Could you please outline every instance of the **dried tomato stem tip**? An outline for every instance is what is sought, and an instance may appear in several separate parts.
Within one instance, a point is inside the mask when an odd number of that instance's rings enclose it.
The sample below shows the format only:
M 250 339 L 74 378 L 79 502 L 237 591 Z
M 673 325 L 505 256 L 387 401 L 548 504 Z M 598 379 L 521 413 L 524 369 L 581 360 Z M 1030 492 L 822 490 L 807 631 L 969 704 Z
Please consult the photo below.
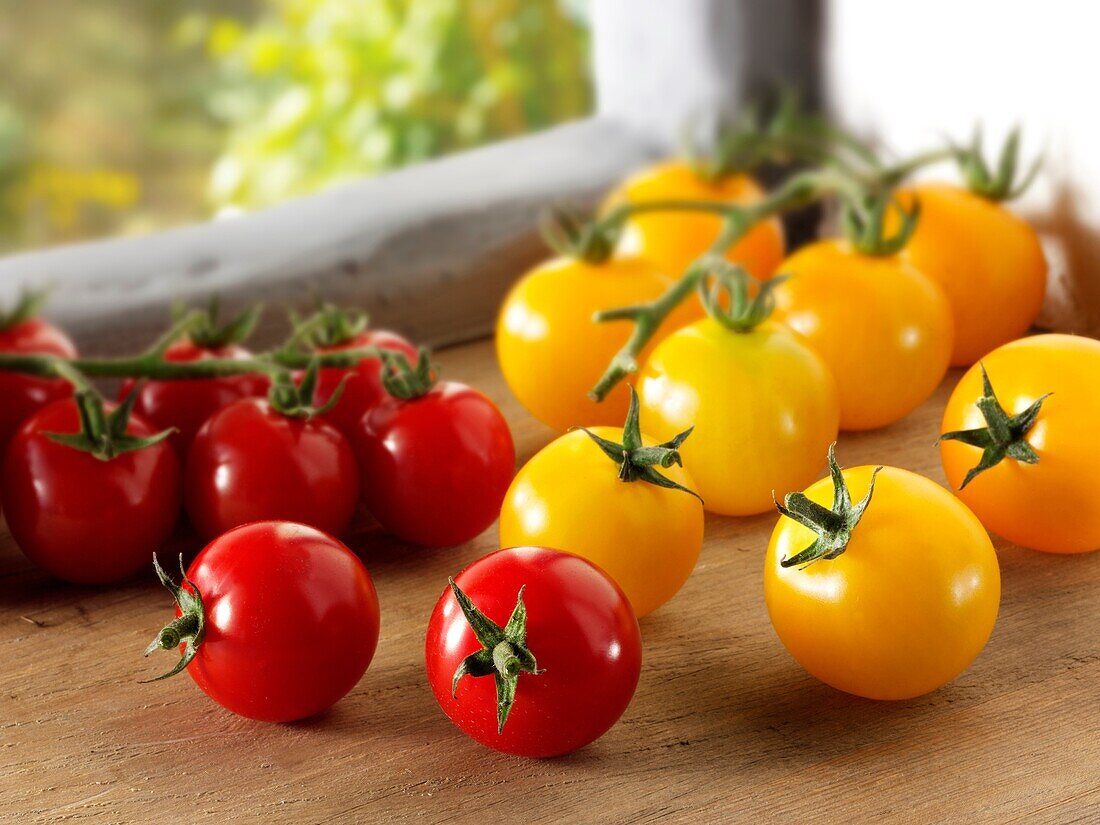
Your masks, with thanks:
M 775 505 L 780 514 L 801 524 L 817 534 L 818 538 L 809 546 L 797 554 L 780 560 L 781 567 L 806 566 L 821 559 L 834 559 L 844 552 L 873 495 L 876 475 L 883 469 L 880 465 L 872 473 L 867 493 L 860 502 L 853 504 L 845 479 L 835 459 L 835 443 L 829 446 L 828 460 L 834 491 L 832 508 L 828 509 L 810 499 L 802 492 L 788 493 L 781 504 L 776 500 Z

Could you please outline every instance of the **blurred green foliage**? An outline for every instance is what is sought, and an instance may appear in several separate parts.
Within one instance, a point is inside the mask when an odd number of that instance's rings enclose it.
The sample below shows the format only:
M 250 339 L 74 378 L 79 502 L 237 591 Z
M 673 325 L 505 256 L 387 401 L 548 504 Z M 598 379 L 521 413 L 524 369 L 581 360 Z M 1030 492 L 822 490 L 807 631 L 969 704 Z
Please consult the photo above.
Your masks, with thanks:
M 0 247 L 14 248 L 121 232 L 140 231 L 206 217 L 222 208 L 258 208 L 335 183 L 581 116 L 592 106 L 582 0 L 113 0 L 0 1 Z

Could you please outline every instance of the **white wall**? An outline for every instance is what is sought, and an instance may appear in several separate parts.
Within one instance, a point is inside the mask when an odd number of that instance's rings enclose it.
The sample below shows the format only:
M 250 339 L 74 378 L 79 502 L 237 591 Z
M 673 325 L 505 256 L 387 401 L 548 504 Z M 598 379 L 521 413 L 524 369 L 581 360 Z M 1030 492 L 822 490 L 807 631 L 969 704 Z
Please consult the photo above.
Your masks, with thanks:
M 901 3 L 891 0 L 830 0 L 826 15 L 826 92 L 832 109 L 842 122 L 904 154 L 935 143 L 944 133 L 965 140 L 976 122 L 983 123 L 991 147 L 1017 122 L 1025 128 L 1027 156 L 1042 152 L 1046 158 L 1043 173 L 1030 192 L 1014 206 L 1042 228 L 1053 272 L 1052 297 L 1044 316 L 1054 324 L 1100 333 L 1100 41 L 1100 4 L 1079 0 L 927 0 Z

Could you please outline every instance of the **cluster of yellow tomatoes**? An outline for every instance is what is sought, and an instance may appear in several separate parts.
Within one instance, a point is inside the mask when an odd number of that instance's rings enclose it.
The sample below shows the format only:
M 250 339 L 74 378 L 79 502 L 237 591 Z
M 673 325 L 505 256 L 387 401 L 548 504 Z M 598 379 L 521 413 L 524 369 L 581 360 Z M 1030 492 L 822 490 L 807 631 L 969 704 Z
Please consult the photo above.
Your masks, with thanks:
M 619 583 L 640 617 L 671 599 L 692 572 L 702 546 L 705 513 L 746 517 L 778 507 L 781 514 L 765 556 L 764 585 L 769 614 L 781 641 L 807 670 L 837 688 L 875 699 L 909 698 L 936 689 L 962 672 L 985 645 L 994 625 L 1000 600 L 1000 571 L 987 528 L 1020 546 L 1071 554 L 1100 548 L 1100 341 L 1065 335 L 1026 336 L 1043 302 L 1047 265 L 1035 230 L 994 198 L 951 184 L 913 185 L 890 194 L 898 212 L 880 213 L 882 233 L 913 217 L 901 248 L 875 252 L 846 237 L 822 238 L 788 254 L 781 222 L 773 215 L 742 232 L 724 256 L 756 279 L 727 279 L 725 292 L 676 305 L 637 354 L 637 370 L 598 402 L 589 393 L 632 334 L 630 312 L 597 323 L 595 314 L 655 302 L 708 253 L 725 225 L 722 215 L 687 206 L 700 203 L 757 204 L 767 193 L 745 173 L 709 178 L 688 162 L 669 161 L 640 172 L 609 194 L 604 209 L 662 201 L 669 206 L 629 216 L 612 254 L 588 259 L 563 255 L 534 268 L 515 285 L 501 307 L 495 338 L 501 370 L 514 395 L 532 415 L 563 434 L 522 467 L 505 499 L 500 524 L 502 546 L 541 545 L 577 553 L 599 565 Z M 927 401 L 951 367 L 968 367 L 945 408 L 939 449 L 951 491 L 922 476 L 893 466 L 839 469 L 831 450 L 839 431 L 876 430 L 898 421 Z M 831 474 L 815 483 L 827 459 Z

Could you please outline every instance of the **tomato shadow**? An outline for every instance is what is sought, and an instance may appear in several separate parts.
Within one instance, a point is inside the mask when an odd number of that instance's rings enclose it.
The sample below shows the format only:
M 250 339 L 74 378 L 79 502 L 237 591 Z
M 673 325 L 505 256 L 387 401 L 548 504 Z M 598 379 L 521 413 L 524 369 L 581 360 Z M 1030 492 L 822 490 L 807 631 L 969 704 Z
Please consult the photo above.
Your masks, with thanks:
M 628 732 L 626 752 L 660 749 L 663 760 L 693 774 L 726 776 L 732 771 L 742 772 L 746 783 L 775 781 L 778 776 L 806 769 L 843 755 L 918 736 L 931 716 L 941 716 L 944 704 L 964 706 L 979 702 L 987 692 L 971 684 L 950 685 L 924 697 L 906 701 L 882 702 L 856 697 L 831 688 L 803 671 L 775 641 L 746 636 L 717 651 L 700 651 L 698 664 L 648 662 L 637 694 L 622 723 Z

